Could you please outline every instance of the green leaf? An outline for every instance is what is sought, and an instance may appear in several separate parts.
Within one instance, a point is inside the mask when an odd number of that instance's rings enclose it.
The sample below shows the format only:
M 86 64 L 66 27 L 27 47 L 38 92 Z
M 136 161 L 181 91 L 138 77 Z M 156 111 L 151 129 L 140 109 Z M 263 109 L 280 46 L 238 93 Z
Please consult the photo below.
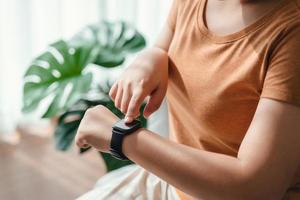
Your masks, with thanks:
M 44 53 L 33 60 L 24 77 L 25 81 L 23 92 L 23 112 L 29 112 L 35 110 L 44 99 L 49 98 L 50 102 L 48 102 L 47 110 L 43 115 L 44 118 L 50 118 L 59 114 L 67 110 L 72 105 L 86 94 L 90 89 L 93 77 L 91 73 L 84 73 L 84 69 L 86 65 L 94 61 L 97 55 L 93 46 L 89 44 L 85 45 L 75 45 L 67 44 L 65 41 L 61 40 L 50 45 L 49 50 Z
M 74 111 L 69 111 L 60 116 L 58 120 L 58 124 L 55 131 L 54 136 L 54 140 L 56 148 L 59 150 L 65 151 L 69 149 L 73 142 L 78 128 L 81 120 L 84 116 L 85 110 L 72 110 Z M 69 121 L 66 119 L 70 118 L 71 116 L 73 120 Z
M 94 62 L 95 64 L 106 67 L 115 67 L 120 65 L 124 62 L 127 55 L 138 51 L 145 47 L 146 43 L 145 39 L 138 31 L 128 24 L 124 22 L 118 22 L 112 23 L 104 21 L 99 24 L 95 25 L 90 25 L 84 29 L 71 40 L 75 43 L 87 43 L 94 44 L 98 49 L 98 54 L 96 59 Z
M 55 145 L 58 150 L 62 150 L 63 151 L 68 150 L 73 142 L 78 128 L 80 123 L 80 120 L 76 120 L 71 122 L 58 125 L 55 131 L 55 137 L 54 135 L 55 141 Z

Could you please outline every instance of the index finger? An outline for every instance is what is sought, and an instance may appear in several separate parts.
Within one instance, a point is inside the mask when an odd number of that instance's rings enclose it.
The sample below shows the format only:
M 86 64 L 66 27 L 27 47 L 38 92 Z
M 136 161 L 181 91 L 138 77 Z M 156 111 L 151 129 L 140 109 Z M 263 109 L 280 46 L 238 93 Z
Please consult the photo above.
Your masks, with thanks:
M 130 100 L 129 104 L 125 118 L 125 122 L 128 123 L 132 122 L 135 117 L 138 116 L 139 112 L 139 110 L 140 106 L 143 101 L 145 97 L 141 90 L 137 90 L 132 96 Z

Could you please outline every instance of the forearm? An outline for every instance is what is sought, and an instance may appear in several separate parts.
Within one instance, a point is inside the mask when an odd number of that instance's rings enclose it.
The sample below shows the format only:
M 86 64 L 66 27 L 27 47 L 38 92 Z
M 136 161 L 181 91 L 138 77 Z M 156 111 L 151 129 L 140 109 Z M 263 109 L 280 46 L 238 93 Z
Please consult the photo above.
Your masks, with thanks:
M 197 197 L 204 197 L 208 199 L 231 199 L 238 198 L 239 195 L 243 195 L 242 181 L 243 182 L 242 168 L 238 159 L 228 156 L 199 150 L 167 140 L 142 128 L 138 133 L 127 136 L 124 141 L 123 148 L 124 153 L 132 160 L 144 168 L 160 177 L 176 187 L 187 193 Z
M 152 46 L 140 52 L 136 59 L 135 60 L 130 66 L 143 66 L 143 69 L 148 70 L 153 70 L 153 67 L 167 68 L 168 64 L 168 53 L 163 49 L 157 46 Z M 148 69 L 147 67 L 148 65 Z

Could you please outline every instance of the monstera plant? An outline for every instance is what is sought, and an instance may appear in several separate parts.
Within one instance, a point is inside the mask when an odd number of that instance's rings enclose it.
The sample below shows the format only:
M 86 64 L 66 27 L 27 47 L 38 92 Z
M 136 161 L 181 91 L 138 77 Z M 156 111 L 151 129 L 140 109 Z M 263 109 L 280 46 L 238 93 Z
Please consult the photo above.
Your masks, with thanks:
M 50 45 L 49 50 L 34 59 L 25 75 L 24 96 L 23 111 L 28 112 L 36 109 L 43 99 L 52 97 L 47 110 L 42 117 L 49 118 L 57 115 L 63 112 L 90 90 L 93 76 L 92 73 L 85 73 L 84 68 L 90 63 L 95 60 L 96 52 L 94 48 L 90 45 L 73 46 L 62 40 L 60 40 Z
M 115 23 L 103 22 L 100 26 L 96 25 L 91 25 L 77 34 L 73 37 L 73 41 L 88 41 L 93 44 L 96 44 L 97 48 L 99 48 L 99 51 L 95 60 L 94 59 L 94 63 L 101 66 L 109 67 L 113 67 L 121 65 L 125 60 L 127 55 L 138 51 L 145 46 L 145 38 L 134 29 L 130 28 L 124 23 Z
M 73 142 L 79 124 L 86 110 L 90 107 L 101 104 L 109 108 L 115 114 L 119 117 L 123 115 L 118 109 L 114 107 L 114 104 L 108 96 L 108 92 L 112 84 L 108 81 L 101 85 L 98 80 L 93 79 L 95 71 L 90 69 L 101 67 L 111 68 L 121 66 L 129 54 L 135 53 L 145 47 L 146 42 L 144 38 L 138 31 L 128 24 L 124 22 L 117 22 L 113 23 L 107 22 L 100 22 L 86 27 L 69 40 L 60 40 L 50 44 L 47 50 L 32 61 L 24 77 L 23 100 L 23 112 L 30 112 L 35 111 L 41 108 L 47 108 L 40 117 L 45 118 L 57 118 L 58 121 L 54 136 L 56 148 L 64 151 L 70 148 Z M 123 162 L 115 159 L 108 154 L 100 153 L 106 163 L 108 171 L 113 170 L 125 165 L 130 164 L 130 162 Z M 146 126 L 146 120 L 140 116 L 144 126 Z M 81 149 L 81 154 L 88 149 Z

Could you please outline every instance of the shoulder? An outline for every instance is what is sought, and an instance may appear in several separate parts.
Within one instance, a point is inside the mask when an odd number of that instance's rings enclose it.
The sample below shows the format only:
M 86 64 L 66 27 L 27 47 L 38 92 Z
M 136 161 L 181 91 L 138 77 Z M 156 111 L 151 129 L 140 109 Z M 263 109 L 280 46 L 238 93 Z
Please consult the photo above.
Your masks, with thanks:
M 285 0 L 287 1 L 285 6 L 276 14 L 274 21 L 274 25 L 281 29 L 281 30 L 285 32 L 295 28 L 296 26 L 297 28 L 300 24 L 300 0 Z
M 266 34 L 270 36 L 269 44 L 268 46 L 272 47 L 269 49 L 273 51 L 276 49 L 282 46 L 284 46 L 288 45 L 287 43 L 295 44 L 299 44 L 300 38 L 300 0 L 286 0 L 287 2 L 273 17 L 265 33 Z

